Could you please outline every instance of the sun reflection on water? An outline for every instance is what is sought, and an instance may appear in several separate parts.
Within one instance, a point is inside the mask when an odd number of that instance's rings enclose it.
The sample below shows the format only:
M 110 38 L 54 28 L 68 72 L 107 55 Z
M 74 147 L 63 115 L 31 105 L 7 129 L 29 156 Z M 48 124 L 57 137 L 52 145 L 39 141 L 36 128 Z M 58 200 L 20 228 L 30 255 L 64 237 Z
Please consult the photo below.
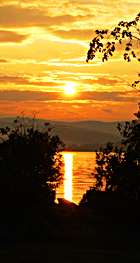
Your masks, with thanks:
M 65 166 L 65 173 L 64 188 L 64 198 L 70 201 L 72 201 L 72 174 L 73 162 L 72 153 L 64 153 L 63 156 L 64 156 Z
M 90 174 L 93 172 L 96 164 L 96 153 L 94 152 L 62 152 L 62 154 L 64 166 L 62 166 L 62 172 L 64 175 L 64 179 L 61 184 L 60 184 L 56 190 L 56 202 L 58 202 L 58 198 L 64 198 L 73 202 L 76 204 L 80 204 L 79 203 L 85 193 L 89 188 L 91 185 L 92 187 L 95 182 L 94 176 Z

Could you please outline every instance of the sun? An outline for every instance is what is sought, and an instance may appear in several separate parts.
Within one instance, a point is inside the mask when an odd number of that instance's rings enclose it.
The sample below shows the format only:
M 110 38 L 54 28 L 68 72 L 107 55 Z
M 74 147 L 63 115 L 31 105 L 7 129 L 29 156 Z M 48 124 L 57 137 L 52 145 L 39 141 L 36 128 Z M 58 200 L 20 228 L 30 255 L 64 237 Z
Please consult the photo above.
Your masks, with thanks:
M 64 91 L 66 93 L 64 94 L 71 95 L 75 93 L 75 88 L 70 86 L 67 86 Z

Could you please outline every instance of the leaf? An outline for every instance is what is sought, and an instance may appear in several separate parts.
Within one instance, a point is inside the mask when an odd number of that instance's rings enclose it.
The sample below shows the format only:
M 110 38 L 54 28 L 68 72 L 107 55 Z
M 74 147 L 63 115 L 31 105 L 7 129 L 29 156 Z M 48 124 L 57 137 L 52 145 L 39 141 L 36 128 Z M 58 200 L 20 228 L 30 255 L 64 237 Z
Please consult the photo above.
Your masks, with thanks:
M 95 33 L 98 34 L 102 31 L 96 30 Z
M 131 49 L 128 47 L 127 46 L 125 50 L 128 51 Z
M 109 55 L 112 56 L 113 56 L 112 52 L 110 51 L 109 50 Z
M 115 46 L 113 45 L 111 49 L 112 52 L 116 51 L 115 50 Z

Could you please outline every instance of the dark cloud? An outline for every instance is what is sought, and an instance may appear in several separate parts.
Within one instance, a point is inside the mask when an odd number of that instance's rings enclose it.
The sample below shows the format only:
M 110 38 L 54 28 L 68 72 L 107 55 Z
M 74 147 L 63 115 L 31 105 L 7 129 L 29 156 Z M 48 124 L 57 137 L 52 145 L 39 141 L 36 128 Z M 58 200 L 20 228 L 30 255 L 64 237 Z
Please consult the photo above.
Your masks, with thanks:
M 124 92 L 106 92 L 90 91 L 86 91 L 84 92 L 77 92 L 75 95 L 75 99 L 78 100 L 88 100 L 92 102 L 92 100 L 103 101 L 132 101 L 134 98 L 132 93 L 132 97 L 127 97 L 126 93 Z
M 97 5 L 97 1 L 88 0 L 90 1 L 84 0 L 69 0 L 69 3 L 71 3 L 75 5 L 76 4 L 84 5 L 88 5 L 95 4 L 96 3 Z
M 94 91 L 90 92 L 90 91 L 81 92 L 77 92 L 72 98 L 67 96 L 62 92 L 47 92 L 35 91 L 31 91 L 7 90 L 1 90 L 0 93 L 0 101 L 31 101 L 53 101 L 57 100 L 60 101 L 64 101 L 71 100 L 71 102 L 78 100 L 77 101 L 87 101 L 91 104 L 96 101 L 113 101 L 117 102 L 124 101 L 132 101 L 133 99 L 133 97 L 127 97 L 124 92 L 100 92 Z
M 21 35 L 15 32 L 8 31 L 2 30 L 0 30 L 0 42 L 3 43 L 9 42 L 20 43 L 28 38 L 28 35 Z
M 85 79 L 81 81 L 83 84 L 90 84 L 88 85 L 98 84 L 108 86 L 106 85 L 113 86 L 118 83 L 121 82 L 115 79 L 98 78 L 97 80 L 93 79 Z
M 112 113 L 113 111 L 110 109 L 100 109 L 103 111 L 108 113 Z
M 5 59 L 0 59 L 0 63 L 9 63 L 9 61 Z
M 46 92 L 26 91 L 10 90 L 3 90 L 5 91 L 0 91 L 0 100 L 3 101 L 35 101 L 41 101 L 54 100 L 59 99 L 59 92 Z
M 63 83 L 51 82 L 35 81 L 37 82 L 30 81 L 30 78 L 28 77 L 11 76 L 4 75 L 6 76 L 1 76 L 0 79 L 0 84 L 8 84 L 10 83 L 18 85 L 27 85 L 42 86 L 64 86 L 64 84 Z
M 35 26 L 50 27 L 56 25 L 60 25 L 68 23 L 72 23 L 76 21 L 85 20 L 95 16 L 88 15 L 84 16 L 79 15 L 77 16 L 69 15 L 69 14 L 57 16 L 49 16 L 46 11 L 31 7 L 22 8 L 21 6 L 17 5 L 3 5 L 5 6 L 0 6 L 0 26 L 3 27 L 31 27 Z

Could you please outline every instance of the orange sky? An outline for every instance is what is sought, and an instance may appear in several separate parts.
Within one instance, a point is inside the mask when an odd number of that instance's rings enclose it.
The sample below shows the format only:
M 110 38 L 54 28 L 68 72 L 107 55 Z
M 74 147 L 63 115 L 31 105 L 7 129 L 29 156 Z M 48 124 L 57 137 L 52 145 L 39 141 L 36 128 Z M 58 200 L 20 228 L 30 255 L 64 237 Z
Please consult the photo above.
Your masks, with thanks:
M 0 107 L 0 118 L 17 116 L 24 111 L 26 115 L 31 116 L 32 112 L 38 112 L 37 117 L 40 118 L 64 121 L 92 120 L 109 121 L 117 121 L 126 120 L 134 118 L 133 113 L 138 111 L 139 93 L 134 91 L 117 77 L 127 80 L 130 84 L 136 79 L 139 72 L 140 64 L 135 59 L 130 63 L 123 61 L 122 51 L 119 45 L 114 56 L 107 62 L 102 63 L 100 58 L 98 57 L 93 61 L 86 62 L 86 56 L 90 42 L 95 35 L 95 29 L 113 28 L 120 20 L 127 21 L 133 20 L 140 10 L 140 5 L 139 0 L 120 0 L 110 1 L 96 0 L 30 0 L 18 1 L 0 0 Z M 75 87 L 76 93 L 72 95 L 68 95 L 63 92 L 67 87 Z

